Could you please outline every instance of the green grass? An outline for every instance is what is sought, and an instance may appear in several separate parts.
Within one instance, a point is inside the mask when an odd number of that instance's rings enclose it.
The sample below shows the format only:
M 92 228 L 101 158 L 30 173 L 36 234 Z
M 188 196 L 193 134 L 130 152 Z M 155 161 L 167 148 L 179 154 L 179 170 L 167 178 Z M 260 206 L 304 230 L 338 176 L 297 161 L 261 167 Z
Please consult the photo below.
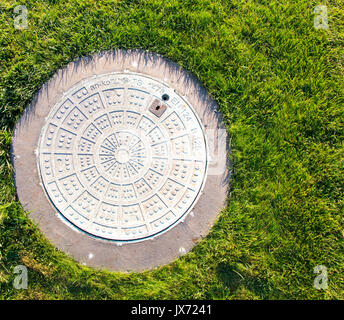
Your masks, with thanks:
M 190 0 L 179 1 L 171 0 L 124 1 L 58 0 L 0 0 L 0 261 L 0 298 L 5 299 L 260 299 L 344 299 L 344 232 L 343 200 L 344 146 L 343 142 L 344 96 L 343 76 L 344 34 L 344 1 L 326 1 L 329 11 L 329 30 L 316 30 L 313 26 L 313 8 L 320 3 L 314 1 Z M 175 61 L 198 77 L 219 104 L 231 137 L 233 173 L 228 204 L 209 236 L 197 245 L 192 252 L 171 264 L 150 272 L 125 274 L 96 271 L 78 264 L 49 244 L 23 210 L 16 198 L 10 159 L 10 146 L 15 123 L 40 87 L 60 68 L 81 56 L 115 48 L 141 48 L 159 53 Z M 29 11 L 29 29 L 16 31 L 13 26 L 13 7 L 25 3 Z M 15 290 L 12 285 L 14 277 L 13 267 L 24 263 L 29 269 L 29 290 Z M 318 264 L 328 267 L 328 289 L 319 291 L 313 287 L 314 269 Z

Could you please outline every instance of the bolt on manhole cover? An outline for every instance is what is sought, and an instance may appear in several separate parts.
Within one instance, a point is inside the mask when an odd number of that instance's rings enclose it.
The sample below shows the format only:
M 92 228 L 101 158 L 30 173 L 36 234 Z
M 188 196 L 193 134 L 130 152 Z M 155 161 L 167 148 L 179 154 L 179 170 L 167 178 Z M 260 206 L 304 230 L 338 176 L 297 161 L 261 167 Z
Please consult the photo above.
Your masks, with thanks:
M 32 216 L 47 236 L 60 248 L 68 252 L 80 262 L 113 270 L 141 270 L 154 267 L 170 261 L 180 255 L 180 247 L 190 250 L 196 240 L 205 235 L 225 201 L 227 183 L 225 130 L 220 128 L 221 123 L 214 104 L 197 82 L 173 64 L 160 57 L 146 53 L 117 51 L 70 64 L 66 70 L 57 74 L 40 93 L 17 126 L 13 145 L 17 192 L 24 208 L 32 211 Z

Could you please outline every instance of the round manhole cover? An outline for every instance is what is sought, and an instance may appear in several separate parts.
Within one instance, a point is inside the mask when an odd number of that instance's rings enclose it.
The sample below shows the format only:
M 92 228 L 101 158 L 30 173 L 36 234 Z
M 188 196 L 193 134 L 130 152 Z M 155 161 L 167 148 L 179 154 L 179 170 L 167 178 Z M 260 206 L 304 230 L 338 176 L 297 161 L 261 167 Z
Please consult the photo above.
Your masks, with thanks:
M 63 217 L 85 232 L 95 236 L 111 240 L 130 241 L 147 239 L 167 230 L 179 221 L 193 206 L 201 191 L 206 176 L 207 162 L 207 152 L 205 138 L 201 123 L 191 105 L 171 88 L 160 81 L 138 74 L 128 72 L 101 75 L 76 85 L 51 109 L 44 126 L 38 148 L 39 170 L 43 186 L 52 203 Z
M 199 82 L 175 64 L 159 56 L 147 52 L 118 50 L 73 62 L 54 76 L 39 92 L 20 120 L 16 128 L 13 143 L 13 159 L 17 192 L 21 203 L 43 232 L 56 246 L 84 264 L 119 271 L 150 269 L 169 262 L 188 251 L 207 233 L 225 204 L 228 182 L 226 133 L 215 103 L 208 95 Z

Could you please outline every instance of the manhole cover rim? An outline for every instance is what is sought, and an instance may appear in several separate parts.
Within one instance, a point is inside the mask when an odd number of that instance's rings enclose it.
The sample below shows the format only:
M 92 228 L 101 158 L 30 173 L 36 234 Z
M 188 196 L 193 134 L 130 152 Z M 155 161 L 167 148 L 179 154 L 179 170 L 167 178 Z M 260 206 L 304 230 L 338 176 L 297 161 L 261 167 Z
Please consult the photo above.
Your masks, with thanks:
M 37 166 L 37 158 L 34 152 L 47 116 L 50 110 L 67 91 L 78 83 L 84 81 L 86 76 L 90 78 L 100 74 L 129 71 L 159 80 L 166 83 L 177 90 L 194 108 L 206 130 L 213 130 L 216 136 L 223 129 L 222 115 L 217 112 L 218 107 L 216 102 L 211 98 L 203 86 L 197 79 L 177 64 L 157 54 L 141 50 L 126 50 L 116 49 L 81 58 L 66 65 L 63 69 L 57 70 L 50 80 L 44 84 L 34 97 L 30 105 L 26 107 L 15 127 L 12 142 L 12 161 L 14 168 L 14 177 L 17 194 L 24 210 L 28 212 L 29 216 L 48 240 L 59 249 L 80 263 L 99 269 L 125 272 L 150 270 L 169 263 L 191 250 L 197 242 L 206 236 L 218 218 L 221 210 L 227 206 L 228 189 L 230 176 L 230 165 L 227 158 L 229 150 L 228 133 L 224 130 L 226 142 L 224 152 L 213 155 L 209 161 L 226 162 L 225 171 L 220 175 L 207 173 L 207 179 L 203 187 L 203 191 L 194 207 L 193 214 L 186 215 L 184 223 L 179 223 L 173 228 L 151 241 L 143 241 L 136 243 L 117 243 L 96 239 L 61 221 L 60 216 L 52 206 L 41 186 Z M 209 171 L 214 170 L 210 163 Z
M 208 168 L 209 164 L 208 155 L 208 143 L 206 138 L 204 125 L 201 120 L 199 115 L 192 105 L 188 100 L 187 96 L 179 94 L 178 91 L 163 80 L 146 74 L 134 72 L 128 70 L 124 70 L 94 75 L 88 78 L 80 80 L 79 82 L 75 83 L 57 99 L 57 101 L 50 109 L 45 119 L 48 120 L 58 110 L 58 106 L 62 104 L 76 89 L 96 81 L 105 77 L 118 76 L 122 76 L 127 77 L 134 76 L 151 80 L 156 82 L 163 86 L 166 92 L 171 91 L 186 104 L 191 111 L 197 122 L 201 130 L 205 149 L 205 165 L 202 182 L 199 188 L 196 196 L 187 210 L 175 221 L 164 229 L 155 233 L 146 236 L 141 238 L 129 239 L 113 239 L 100 236 L 83 229 L 71 221 L 57 208 L 50 195 L 43 181 L 40 160 L 41 152 L 40 148 L 42 140 L 50 122 L 48 121 L 42 126 L 41 131 L 35 152 L 37 165 L 39 172 L 39 179 L 45 195 L 47 199 L 56 212 L 56 216 L 65 224 L 69 227 L 78 232 L 80 232 L 96 240 L 111 243 L 125 244 L 136 243 L 155 239 L 177 226 L 178 224 L 183 223 L 186 218 L 193 210 L 199 199 L 203 193 L 206 183 L 208 175 Z

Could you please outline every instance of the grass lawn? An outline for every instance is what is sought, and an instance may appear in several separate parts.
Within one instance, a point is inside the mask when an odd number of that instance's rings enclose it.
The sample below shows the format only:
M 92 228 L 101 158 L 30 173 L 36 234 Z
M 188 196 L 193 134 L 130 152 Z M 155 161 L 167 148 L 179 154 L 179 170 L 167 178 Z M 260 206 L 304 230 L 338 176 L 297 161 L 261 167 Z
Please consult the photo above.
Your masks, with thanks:
M 122 1 L 98 0 L 0 0 L 0 299 L 344 299 L 344 173 L 344 81 L 344 1 L 323 1 L 328 6 L 329 30 L 318 30 L 313 26 L 315 1 L 233 0 L 130 0 Z M 126 274 L 97 271 L 78 264 L 58 250 L 45 239 L 18 202 L 12 177 L 13 171 L 10 159 L 10 145 L 15 124 L 39 88 L 60 68 L 81 56 L 115 48 L 140 48 L 162 54 L 178 63 L 198 77 L 219 104 L 224 116 L 231 140 L 232 176 L 228 205 L 209 235 L 188 254 L 171 264 L 149 272 Z M 13 289 L 14 267 L 24 263 L 29 269 L 29 290 Z M 24 3 L 28 10 L 29 29 L 19 31 L 13 27 L 13 8 Z M 325 265 L 328 271 L 328 290 L 318 290 L 313 287 L 316 265 Z

